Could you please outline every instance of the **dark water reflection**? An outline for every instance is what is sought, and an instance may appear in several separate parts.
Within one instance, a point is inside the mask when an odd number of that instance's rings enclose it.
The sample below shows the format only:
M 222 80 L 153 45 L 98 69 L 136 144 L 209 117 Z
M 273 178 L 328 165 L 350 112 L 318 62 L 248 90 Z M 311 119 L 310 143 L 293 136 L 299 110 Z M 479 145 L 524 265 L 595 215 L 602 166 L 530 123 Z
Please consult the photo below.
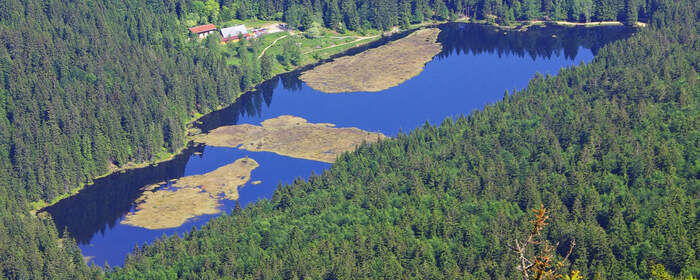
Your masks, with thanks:
M 565 58 L 571 60 L 577 58 L 580 47 L 589 50 L 594 54 L 607 43 L 630 36 L 634 31 L 633 29 L 609 26 L 590 28 L 568 28 L 555 26 L 549 27 L 530 27 L 527 31 L 503 30 L 488 26 L 471 24 L 446 25 L 442 30 L 439 39 L 443 45 L 443 52 L 437 55 L 438 59 L 446 58 L 452 55 L 457 55 L 465 53 L 479 54 L 486 53 L 495 53 L 500 56 L 511 55 L 522 57 L 528 56 L 534 60 L 538 58 L 550 59 L 554 56 L 558 56 L 563 52 Z
M 635 31 L 632 29 L 612 26 L 588 28 L 542 27 L 532 27 L 527 31 L 517 31 L 503 30 L 490 26 L 474 24 L 448 24 L 441 26 L 442 31 L 438 39 L 443 46 L 443 51 L 436 56 L 433 60 L 446 60 L 453 56 L 495 54 L 499 59 L 505 56 L 524 58 L 530 58 L 534 60 L 546 61 L 563 55 L 563 60 L 571 62 L 587 61 L 591 58 L 589 54 L 595 55 L 601 47 L 608 43 L 630 36 Z M 205 133 L 220 126 L 238 124 L 240 118 L 253 117 L 261 117 L 264 104 L 267 108 L 271 107 L 276 88 L 281 84 L 286 92 L 301 92 L 305 85 L 299 78 L 300 71 L 295 71 L 263 83 L 254 91 L 242 96 L 235 104 L 221 110 L 213 112 L 202 117 L 194 126 Z M 502 97 L 503 90 L 514 88 L 501 86 L 498 94 Z M 567 65 L 561 65 L 555 62 L 555 70 L 562 66 L 575 65 L 579 63 L 571 63 Z M 536 72 L 545 73 L 552 69 L 538 69 Z M 535 72 L 529 72 L 524 78 L 529 79 Z M 585 55 L 578 55 L 581 50 L 586 51 Z M 496 60 L 495 63 L 508 61 L 500 61 Z M 519 88 L 525 85 L 521 83 Z M 441 115 L 445 117 L 450 115 Z
M 66 227 L 79 244 L 88 244 L 90 240 L 95 234 L 102 233 L 111 228 L 115 227 L 124 216 L 132 210 L 133 202 L 143 193 L 138 186 L 144 186 L 154 184 L 183 176 L 188 161 L 195 153 L 200 154 L 204 149 L 203 145 L 195 147 L 190 147 L 172 159 L 154 166 L 130 170 L 123 173 L 116 173 L 102 178 L 96 179 L 92 185 L 80 191 L 78 195 L 69 197 L 52 206 L 46 208 L 42 210 L 50 213 L 60 231 Z
M 556 27 L 532 28 L 528 32 L 504 31 L 487 26 L 467 24 L 443 25 L 439 39 L 444 48 L 420 75 L 396 87 L 376 93 L 326 94 L 311 89 L 298 79 L 299 71 L 285 74 L 262 84 L 256 90 L 241 96 L 235 104 L 202 117 L 194 126 L 205 132 L 220 126 L 244 123 L 258 124 L 263 120 L 287 114 L 302 117 L 312 122 L 333 123 L 340 127 L 356 127 L 370 131 L 378 131 L 390 136 L 413 129 L 427 121 L 436 125 L 445 118 L 465 114 L 502 99 L 505 89 L 524 88 L 535 73 L 554 74 L 561 68 L 592 60 L 594 55 L 604 44 L 631 35 L 631 30 L 617 27 L 569 28 Z M 120 265 L 134 246 L 152 241 L 160 236 L 186 232 L 193 227 L 200 227 L 216 215 L 199 216 L 176 228 L 161 230 L 151 230 L 120 224 L 125 214 L 134 209 L 134 202 L 142 193 L 140 188 L 147 185 L 191 175 L 207 173 L 245 156 L 255 159 L 261 166 L 251 173 L 251 180 L 263 180 L 262 184 L 254 186 L 247 184 L 240 190 L 240 204 L 244 206 L 257 200 L 271 197 L 278 185 L 290 183 L 296 178 L 307 178 L 312 172 L 321 173 L 329 164 L 287 157 L 265 152 L 252 152 L 231 148 L 192 146 L 172 160 L 156 165 L 115 174 L 99 179 L 76 195 L 44 210 L 52 215 L 59 230 L 66 229 L 79 243 L 84 255 L 93 257 L 96 264 Z M 229 211 L 235 206 L 235 202 L 224 200 L 222 210 Z

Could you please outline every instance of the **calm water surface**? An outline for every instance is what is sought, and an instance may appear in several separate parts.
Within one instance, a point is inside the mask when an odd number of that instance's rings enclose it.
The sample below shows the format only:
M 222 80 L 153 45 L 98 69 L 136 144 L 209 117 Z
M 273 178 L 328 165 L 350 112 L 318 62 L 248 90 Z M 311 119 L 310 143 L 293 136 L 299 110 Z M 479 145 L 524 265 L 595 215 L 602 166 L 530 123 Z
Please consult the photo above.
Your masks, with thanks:
M 243 96 L 234 104 L 229 107 L 202 117 L 196 126 L 205 132 L 220 126 L 246 123 L 258 124 L 264 120 L 282 115 L 298 116 L 313 122 L 333 123 L 340 127 L 356 127 L 393 136 L 401 131 L 407 132 L 427 122 L 438 124 L 446 118 L 467 114 L 502 99 L 505 91 L 523 88 L 536 73 L 554 75 L 562 68 L 591 61 L 599 48 L 607 43 L 630 35 L 631 31 L 621 28 L 534 28 L 527 32 L 499 31 L 491 27 L 466 24 L 452 24 L 441 27 L 444 31 L 438 36 L 445 49 L 431 61 L 420 75 L 396 87 L 377 93 L 326 94 L 310 88 L 297 78 L 299 73 L 286 74 L 265 83 L 256 90 Z M 97 264 L 121 265 L 127 255 L 135 246 L 150 242 L 161 236 L 187 232 L 194 227 L 200 227 L 216 215 L 205 215 L 190 220 L 180 227 L 162 230 L 149 230 L 120 223 L 126 214 L 134 210 L 134 201 L 141 195 L 143 186 L 186 176 L 206 173 L 246 156 L 254 159 L 261 165 L 251 173 L 251 181 L 262 180 L 260 185 L 247 184 L 239 190 L 241 207 L 264 198 L 270 198 L 279 184 L 290 184 L 297 178 L 305 179 L 313 172 L 320 175 L 330 164 L 308 160 L 291 158 L 267 152 L 252 152 L 231 148 L 203 146 L 192 146 L 172 160 L 158 165 L 111 175 L 97 180 L 78 194 L 46 209 L 53 217 L 60 232 L 64 227 L 77 240 L 84 255 Z M 222 210 L 228 212 L 235 208 L 236 202 L 224 200 Z

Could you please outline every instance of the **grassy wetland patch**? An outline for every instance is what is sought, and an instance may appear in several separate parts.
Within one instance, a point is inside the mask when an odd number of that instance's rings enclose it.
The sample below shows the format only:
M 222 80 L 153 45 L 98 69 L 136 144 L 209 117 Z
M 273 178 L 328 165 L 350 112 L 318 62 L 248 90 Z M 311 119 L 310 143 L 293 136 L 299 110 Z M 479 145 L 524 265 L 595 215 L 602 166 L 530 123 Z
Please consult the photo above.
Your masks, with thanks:
M 333 124 L 321 123 L 310 123 L 299 117 L 286 115 L 263 121 L 260 126 L 245 124 L 219 127 L 207 134 L 196 137 L 195 141 L 212 146 L 237 147 L 241 149 L 252 151 L 266 151 L 292 157 L 332 163 L 341 153 L 354 150 L 360 144 L 364 142 L 374 142 L 387 137 L 380 133 L 367 132 L 357 128 L 336 128 Z
M 238 187 L 243 185 L 250 180 L 252 170 L 260 166 L 255 160 L 248 158 L 243 158 L 235 161 L 234 163 L 226 165 L 206 174 L 189 176 L 178 179 L 173 185 L 174 187 L 181 188 L 201 187 L 205 192 L 215 196 L 220 196 L 226 199 L 235 200 L 239 199 Z
M 122 223 L 149 229 L 161 229 L 177 227 L 185 223 L 188 219 L 207 214 L 216 214 L 220 212 L 220 199 L 229 199 L 234 200 L 238 199 L 238 187 L 243 186 L 250 178 L 251 171 L 259 166 L 255 160 L 248 158 L 241 158 L 230 164 L 226 165 L 206 174 L 189 176 L 175 180 L 170 186 L 160 187 L 163 183 L 146 186 L 142 195 L 137 201 L 136 211 L 126 215 Z
M 314 89 L 328 93 L 356 92 L 360 91 L 371 92 L 381 91 L 395 86 L 419 74 L 423 69 L 424 65 L 442 50 L 442 45 L 436 41 L 440 30 L 436 28 L 420 29 L 406 37 L 379 47 L 371 49 L 356 55 L 343 57 L 317 67 L 302 74 L 300 78 Z

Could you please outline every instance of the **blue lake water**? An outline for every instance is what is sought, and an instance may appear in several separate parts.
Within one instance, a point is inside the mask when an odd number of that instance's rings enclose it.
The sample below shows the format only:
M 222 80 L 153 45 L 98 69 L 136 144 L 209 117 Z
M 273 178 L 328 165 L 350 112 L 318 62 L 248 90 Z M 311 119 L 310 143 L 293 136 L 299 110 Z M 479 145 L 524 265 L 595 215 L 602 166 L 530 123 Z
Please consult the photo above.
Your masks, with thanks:
M 220 126 L 246 123 L 255 124 L 282 115 L 292 115 L 304 118 L 313 123 L 332 123 L 339 127 L 354 127 L 393 136 L 401 131 L 407 132 L 427 122 L 438 124 L 446 118 L 466 114 L 502 99 L 506 90 L 522 89 L 535 74 L 554 75 L 562 68 L 590 62 L 599 48 L 607 43 L 631 35 L 631 30 L 620 28 L 532 28 L 526 32 L 504 31 L 482 25 L 462 24 L 449 24 L 441 27 L 442 32 L 439 38 L 445 49 L 425 66 L 425 70 L 419 75 L 393 88 L 375 93 L 326 94 L 310 88 L 297 78 L 298 72 L 286 74 L 264 83 L 256 90 L 243 95 L 234 105 L 202 117 L 196 126 L 204 132 Z M 176 229 L 152 230 L 121 224 L 125 215 L 134 209 L 136 199 L 142 194 L 143 186 L 191 175 L 203 174 L 247 156 L 257 161 L 261 165 L 252 172 L 250 181 L 239 190 L 241 206 L 271 197 L 279 184 L 290 184 L 296 178 L 306 179 L 312 173 L 320 174 L 331 165 L 326 163 L 288 157 L 266 152 L 252 152 L 233 148 L 199 146 L 190 147 L 170 161 L 101 178 L 74 196 L 43 210 L 52 215 L 59 231 L 66 229 L 78 242 L 83 254 L 96 264 L 120 265 L 135 246 L 150 242 L 161 236 L 187 232 L 194 227 L 200 227 L 217 214 L 195 217 Z M 235 206 L 236 202 L 224 200 L 222 210 L 229 213 Z M 250 183 L 257 180 L 263 181 L 258 186 Z

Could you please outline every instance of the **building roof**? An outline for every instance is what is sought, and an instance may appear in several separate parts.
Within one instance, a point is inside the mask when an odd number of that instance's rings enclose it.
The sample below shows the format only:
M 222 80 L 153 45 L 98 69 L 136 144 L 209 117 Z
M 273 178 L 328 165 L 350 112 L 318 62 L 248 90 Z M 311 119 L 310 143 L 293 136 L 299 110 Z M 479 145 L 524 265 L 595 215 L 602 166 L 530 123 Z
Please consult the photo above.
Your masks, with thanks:
M 225 38 L 241 35 L 239 34 L 247 34 L 248 32 L 245 26 L 246 25 L 238 25 L 230 27 L 224 28 L 221 29 L 222 37 Z
M 223 38 L 222 41 L 223 42 L 225 43 L 229 41 L 234 41 L 239 39 L 238 36 L 233 36 L 231 37 Z
M 196 26 L 188 29 L 193 33 L 197 33 L 196 34 L 210 31 L 215 30 L 216 30 L 216 26 L 212 24 L 208 24 L 204 25 Z

